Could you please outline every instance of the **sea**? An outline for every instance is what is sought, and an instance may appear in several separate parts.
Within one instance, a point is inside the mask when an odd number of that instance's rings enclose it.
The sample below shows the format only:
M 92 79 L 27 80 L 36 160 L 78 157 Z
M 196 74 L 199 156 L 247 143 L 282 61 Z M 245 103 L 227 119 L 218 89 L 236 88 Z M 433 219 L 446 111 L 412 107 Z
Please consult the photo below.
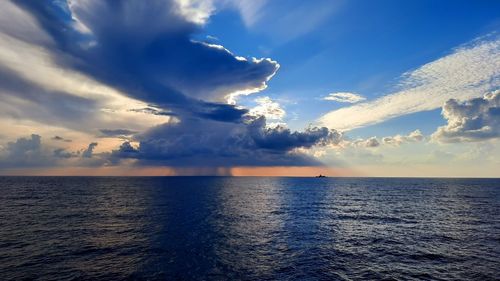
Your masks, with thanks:
M 388 178 L 307 178 L 285 177 L 0 177 L 0 280 L 500 280 L 500 179 Z

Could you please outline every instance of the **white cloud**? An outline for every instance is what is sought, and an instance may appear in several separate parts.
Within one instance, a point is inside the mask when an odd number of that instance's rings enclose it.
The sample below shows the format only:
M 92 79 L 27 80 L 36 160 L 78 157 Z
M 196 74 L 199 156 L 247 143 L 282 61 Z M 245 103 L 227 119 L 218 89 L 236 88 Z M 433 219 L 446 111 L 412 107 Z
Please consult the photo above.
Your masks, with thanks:
M 286 116 L 286 112 L 279 103 L 266 96 L 255 99 L 255 101 L 258 105 L 250 109 L 249 114 L 255 116 L 265 116 L 268 121 L 281 121 Z
M 327 96 L 323 98 L 324 100 L 341 102 L 344 103 L 355 103 L 360 102 L 366 100 L 366 98 L 360 95 L 354 93 L 344 92 L 340 92 L 336 93 L 331 93 Z
M 475 98 L 462 103 L 454 99 L 447 101 L 443 107 L 442 114 L 447 121 L 447 125 L 440 127 L 432 136 L 432 138 L 441 142 L 481 141 L 500 137 L 500 90 L 486 94 L 481 98 Z
M 323 0 L 295 2 L 280 0 L 267 1 L 269 0 L 219 0 L 220 6 L 236 9 L 239 13 L 246 27 L 255 32 L 267 35 L 276 43 L 284 43 L 309 33 L 330 18 L 338 9 L 343 1 L 335 1 Z
M 380 142 L 378 141 L 377 137 L 371 137 L 367 139 L 358 139 L 352 142 L 351 145 L 355 147 L 360 147 L 371 148 L 378 147 L 380 146 Z
M 372 101 L 332 111 L 321 117 L 319 121 L 322 125 L 344 131 L 373 124 L 379 123 L 392 118 L 412 113 L 439 108 L 446 101 L 452 98 L 467 99 L 478 97 L 499 87 L 500 87 L 500 39 L 496 38 L 477 40 L 466 46 L 457 49 L 451 54 L 442 58 L 424 65 L 417 69 L 403 75 L 400 85 L 401 90 Z
M 246 27 L 250 27 L 257 23 L 262 16 L 263 12 L 262 10 L 268 0 L 223 0 L 222 2 L 227 5 L 229 5 L 237 9 L 241 16 Z
M 51 40 L 47 33 L 41 29 L 35 19 L 30 15 L 15 5 L 10 1 L 0 1 L 0 32 L 20 40 L 38 43 L 44 43 L 49 44 Z
M 382 138 L 382 142 L 385 144 L 393 145 L 398 146 L 405 143 L 412 142 L 419 142 L 424 140 L 425 138 L 421 132 L 421 131 L 418 129 L 405 136 L 403 135 L 398 135 L 386 137 Z
M 201 24 L 205 24 L 208 19 L 215 10 L 214 2 L 210 0 L 175 0 L 178 4 L 181 15 L 194 23 Z
M 360 138 L 353 140 L 349 139 L 347 136 L 343 135 L 341 141 L 336 144 L 333 148 L 345 149 L 354 148 L 373 148 L 380 147 L 383 145 L 388 145 L 399 146 L 403 144 L 410 143 L 422 142 L 425 138 L 421 131 L 417 129 L 407 135 L 400 135 L 390 136 L 379 138 L 375 136 L 364 139 L 365 138 Z

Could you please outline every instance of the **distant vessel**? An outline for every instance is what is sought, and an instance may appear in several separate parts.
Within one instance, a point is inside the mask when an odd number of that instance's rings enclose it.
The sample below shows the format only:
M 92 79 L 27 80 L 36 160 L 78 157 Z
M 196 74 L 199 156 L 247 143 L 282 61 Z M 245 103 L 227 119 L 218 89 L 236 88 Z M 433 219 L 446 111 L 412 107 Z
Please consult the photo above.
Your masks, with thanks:
M 315 177 L 317 178 L 326 178 L 326 176 L 321 174 L 318 176 Z

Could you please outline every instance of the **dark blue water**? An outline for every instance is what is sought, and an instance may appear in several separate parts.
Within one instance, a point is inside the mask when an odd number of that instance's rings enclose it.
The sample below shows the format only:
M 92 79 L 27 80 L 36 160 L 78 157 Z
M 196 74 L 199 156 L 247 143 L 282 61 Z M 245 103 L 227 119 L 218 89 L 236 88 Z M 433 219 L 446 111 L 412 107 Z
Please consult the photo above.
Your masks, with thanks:
M 122 280 L 381 280 L 498 280 L 500 273 L 500 179 L 354 179 L 182 177 L 174 178 L 0 177 L 0 280 L 36 279 L 49 280 Z

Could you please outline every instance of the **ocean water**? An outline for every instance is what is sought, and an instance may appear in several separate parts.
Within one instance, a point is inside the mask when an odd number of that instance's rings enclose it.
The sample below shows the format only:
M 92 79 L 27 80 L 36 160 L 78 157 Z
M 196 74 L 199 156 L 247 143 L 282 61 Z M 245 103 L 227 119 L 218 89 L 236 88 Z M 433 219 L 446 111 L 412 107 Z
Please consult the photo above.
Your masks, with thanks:
M 0 177 L 0 280 L 317 280 L 500 280 L 500 179 L 456 179 L 310 178 L 150 177 Z

